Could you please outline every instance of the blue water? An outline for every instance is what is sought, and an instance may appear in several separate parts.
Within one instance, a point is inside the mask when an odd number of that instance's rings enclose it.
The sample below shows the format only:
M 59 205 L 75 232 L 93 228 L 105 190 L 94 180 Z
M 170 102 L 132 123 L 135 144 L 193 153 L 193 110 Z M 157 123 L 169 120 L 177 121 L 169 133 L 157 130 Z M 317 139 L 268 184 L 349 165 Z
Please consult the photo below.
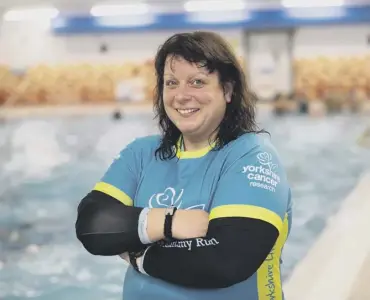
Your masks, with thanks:
M 46 299 L 59 300 L 72 299 L 107 300 L 120 299 L 123 278 L 126 268 L 125 262 L 115 257 L 108 258 L 94 257 L 85 252 L 74 237 L 74 225 L 78 202 L 93 186 L 103 173 L 119 150 L 135 137 L 158 132 L 150 115 L 133 115 L 114 123 L 109 116 L 31 118 L 20 120 L 13 120 L 0 124 L 0 239 L 0 299 Z M 368 124 L 365 117 L 353 116 L 336 116 L 319 119 L 295 116 L 280 118 L 269 118 L 260 116 L 262 126 L 271 132 L 273 142 L 279 150 L 291 181 L 294 200 L 294 222 L 292 232 L 284 253 L 283 278 L 288 277 L 295 265 L 307 252 L 315 239 L 325 226 L 329 216 L 338 210 L 340 203 L 355 185 L 360 175 L 370 167 L 370 149 L 359 148 L 356 144 L 356 139 Z

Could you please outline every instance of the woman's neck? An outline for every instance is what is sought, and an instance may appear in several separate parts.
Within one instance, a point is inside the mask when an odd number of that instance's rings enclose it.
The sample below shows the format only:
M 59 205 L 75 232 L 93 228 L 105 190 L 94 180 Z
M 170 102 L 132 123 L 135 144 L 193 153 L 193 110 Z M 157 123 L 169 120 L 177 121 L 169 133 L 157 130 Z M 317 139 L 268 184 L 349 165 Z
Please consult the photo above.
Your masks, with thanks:
M 184 151 L 195 151 L 206 148 L 207 147 L 213 142 L 216 136 L 216 134 L 215 134 L 210 137 L 206 138 L 195 138 L 182 136 L 182 147 Z

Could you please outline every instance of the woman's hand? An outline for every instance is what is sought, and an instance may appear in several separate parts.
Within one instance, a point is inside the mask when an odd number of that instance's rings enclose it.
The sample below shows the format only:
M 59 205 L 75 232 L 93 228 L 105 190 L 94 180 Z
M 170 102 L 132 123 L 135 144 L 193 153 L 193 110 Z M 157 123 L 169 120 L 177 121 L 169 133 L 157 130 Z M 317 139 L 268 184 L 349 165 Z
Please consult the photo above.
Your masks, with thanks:
M 182 209 L 176 211 L 173 218 L 172 229 L 172 233 L 173 237 L 180 240 L 201 237 L 205 237 L 207 233 L 208 229 L 209 219 L 209 214 L 205 211 L 199 209 L 189 210 L 180 210 Z
M 119 256 L 128 263 L 130 264 L 130 260 L 128 252 L 126 252 L 119 255 Z

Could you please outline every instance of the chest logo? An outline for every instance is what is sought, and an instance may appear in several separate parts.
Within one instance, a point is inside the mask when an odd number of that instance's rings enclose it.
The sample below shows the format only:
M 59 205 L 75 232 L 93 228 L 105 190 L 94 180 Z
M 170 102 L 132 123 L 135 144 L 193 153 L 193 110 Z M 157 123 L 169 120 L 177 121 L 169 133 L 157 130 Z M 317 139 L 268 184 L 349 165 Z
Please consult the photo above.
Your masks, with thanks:
M 183 197 L 184 189 L 181 189 L 178 191 L 171 187 L 167 187 L 162 193 L 157 193 L 152 195 L 149 200 L 149 207 L 152 208 L 164 208 L 172 206 L 176 207 L 179 209 L 203 209 L 205 208 L 205 204 L 199 204 L 191 206 L 187 206 L 185 202 L 182 198 Z

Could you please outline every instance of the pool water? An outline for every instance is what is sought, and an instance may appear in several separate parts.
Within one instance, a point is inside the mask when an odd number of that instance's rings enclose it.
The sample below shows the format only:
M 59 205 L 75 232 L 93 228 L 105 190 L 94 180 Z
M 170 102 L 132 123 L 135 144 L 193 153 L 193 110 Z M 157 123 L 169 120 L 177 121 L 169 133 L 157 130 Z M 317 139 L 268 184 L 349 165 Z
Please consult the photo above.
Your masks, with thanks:
M 157 129 L 150 115 L 129 115 L 123 120 L 114 122 L 109 116 L 62 117 L 15 119 L 0 124 L 0 213 L 0 299 L 47 299 L 60 300 L 65 299 L 114 300 L 121 299 L 122 285 L 126 264 L 117 257 L 95 257 L 87 253 L 75 238 L 74 227 L 78 202 L 102 175 L 116 154 L 128 143 L 138 136 L 156 133 Z M 355 185 L 360 175 L 370 167 L 370 150 L 357 147 L 356 140 L 368 124 L 366 117 L 343 115 L 323 118 L 314 118 L 295 116 L 277 118 L 261 116 L 260 121 L 263 127 L 269 131 L 286 167 L 291 184 L 294 203 L 294 216 L 292 232 L 284 251 L 283 275 L 287 278 L 296 264 L 306 253 L 331 216 L 338 210 L 341 202 Z

